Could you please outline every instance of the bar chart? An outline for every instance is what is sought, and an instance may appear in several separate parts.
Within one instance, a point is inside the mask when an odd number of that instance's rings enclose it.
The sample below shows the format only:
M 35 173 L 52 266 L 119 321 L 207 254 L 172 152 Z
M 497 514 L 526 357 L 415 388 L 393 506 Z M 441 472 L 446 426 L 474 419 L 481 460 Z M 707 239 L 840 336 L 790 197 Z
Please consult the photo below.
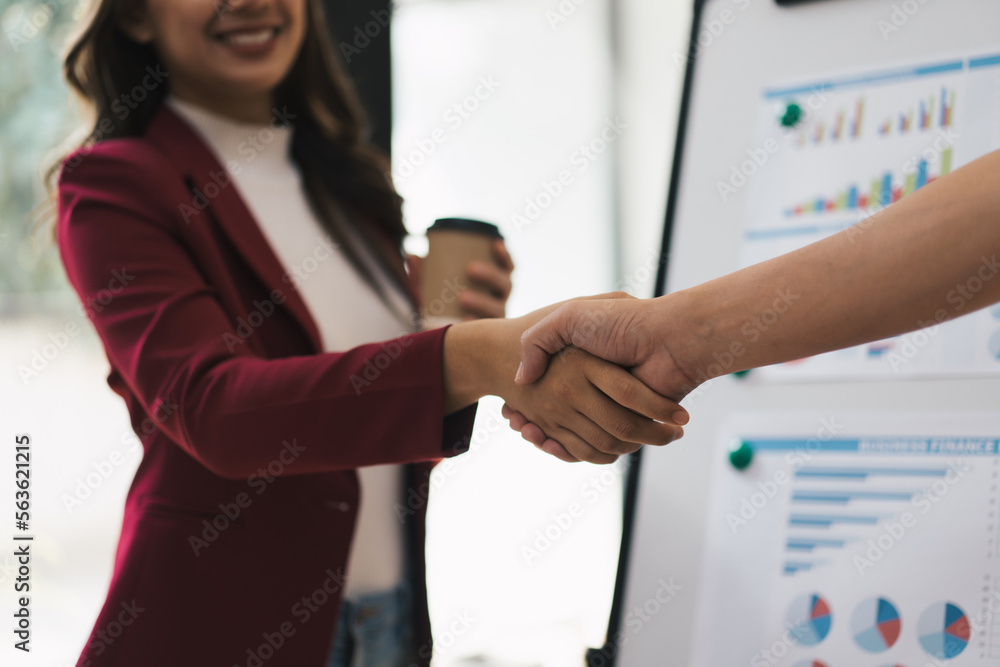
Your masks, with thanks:
M 878 126 L 878 134 L 882 137 L 887 137 L 896 134 L 907 134 L 914 131 L 926 131 L 935 127 L 944 128 L 951 127 L 954 121 L 955 104 L 957 95 L 955 90 L 947 87 L 941 87 L 938 98 L 933 94 L 920 100 L 916 106 L 886 117 Z
M 834 437 L 817 436 L 816 418 L 798 418 L 778 413 L 741 416 L 721 428 L 716 495 L 709 513 L 708 551 L 723 556 L 705 566 L 702 584 L 715 603 L 704 611 L 703 621 L 713 627 L 727 623 L 727 588 L 740 581 L 741 594 L 767 610 L 759 645 L 767 647 L 784 632 L 790 646 L 773 667 L 796 667 L 800 664 L 855 665 L 921 665 L 963 658 L 961 664 L 994 664 L 1000 648 L 1000 608 L 1000 554 L 997 547 L 1000 500 L 1000 423 L 995 415 L 979 414 L 945 418 L 904 413 L 839 415 L 838 419 L 855 427 Z M 753 451 L 752 465 L 743 471 L 733 468 L 722 455 L 738 442 Z
M 818 146 L 828 143 L 838 143 L 842 141 L 861 139 L 863 132 L 865 115 L 865 97 L 860 97 L 847 108 L 840 108 L 833 117 L 828 119 L 822 118 L 817 119 L 810 128 L 801 128 L 796 135 L 796 141 L 799 146 L 814 145 Z
M 854 183 L 830 196 L 820 196 L 813 200 L 806 200 L 784 210 L 785 217 L 796 217 L 833 212 L 854 212 L 871 209 L 877 210 L 893 203 L 946 175 L 952 170 L 953 158 L 953 148 L 949 147 L 941 151 L 933 168 L 927 159 L 920 159 L 916 164 L 916 171 L 909 173 L 895 173 L 887 170 L 879 176 L 871 180 L 867 187 Z
M 786 557 L 781 570 L 786 577 L 811 571 L 834 562 L 829 557 L 832 552 L 842 551 L 878 535 L 881 523 L 895 519 L 900 512 L 906 511 L 932 484 L 966 472 L 966 465 L 952 461 L 950 466 L 923 462 L 917 465 L 806 465 L 792 472 L 788 499 L 787 536 L 784 541 Z M 801 450 L 809 446 L 808 441 L 746 439 L 744 443 L 756 452 L 785 452 Z M 857 451 L 861 443 L 857 440 L 835 440 L 823 444 L 828 451 L 841 452 Z
M 938 92 L 921 96 L 915 104 L 883 116 L 883 120 L 874 126 L 875 137 L 883 138 L 909 134 L 915 132 L 924 132 L 937 128 L 949 128 L 954 124 L 957 90 L 943 85 Z M 799 128 L 795 134 L 795 144 L 800 147 L 817 146 L 867 138 L 865 122 L 866 98 L 862 93 L 852 101 L 845 101 L 831 117 L 818 111 L 811 122 Z
M 818 80 L 787 83 L 761 89 L 756 146 L 772 146 L 763 165 L 741 159 L 716 186 L 722 197 L 745 207 L 739 266 L 751 266 L 845 231 L 853 239 L 868 228 L 873 215 L 919 193 L 990 149 L 1000 148 L 1000 122 L 987 121 L 983 101 L 994 94 L 1000 79 L 1000 53 L 923 62 L 886 70 L 846 72 Z M 897 338 L 761 370 L 760 376 L 788 381 L 854 377 L 977 375 L 1000 373 L 1000 318 L 979 313 L 945 324 L 927 344 L 910 345 L 906 338 Z M 781 125 L 782 111 L 793 104 L 807 110 L 799 124 L 791 128 Z M 743 188 L 732 195 L 733 179 Z

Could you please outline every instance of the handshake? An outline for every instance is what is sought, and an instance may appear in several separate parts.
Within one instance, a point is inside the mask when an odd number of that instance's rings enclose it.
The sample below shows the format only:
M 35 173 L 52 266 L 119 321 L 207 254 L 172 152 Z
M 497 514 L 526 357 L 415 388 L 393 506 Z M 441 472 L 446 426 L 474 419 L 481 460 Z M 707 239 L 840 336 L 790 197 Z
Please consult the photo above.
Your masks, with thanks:
M 869 218 L 860 232 L 852 227 L 792 252 L 681 291 L 646 301 L 618 293 L 564 302 L 513 320 L 482 320 L 456 325 L 446 332 L 444 354 L 446 415 L 492 393 L 505 399 L 504 415 L 526 439 L 562 460 L 607 463 L 646 444 L 663 445 L 681 437 L 689 414 L 677 403 L 700 384 L 719 375 L 801 358 L 898 335 L 973 312 L 1000 301 L 1000 280 L 995 280 L 999 245 L 1000 190 L 994 186 L 1000 170 L 1000 151 L 995 151 L 955 171 Z M 954 295 L 964 295 L 956 309 Z
M 578 400 L 575 430 L 548 426 L 551 422 L 544 417 L 545 427 L 508 402 L 503 406 L 503 415 L 523 438 L 545 452 L 567 462 L 585 461 L 610 464 L 620 455 L 634 452 L 642 445 L 665 445 L 683 436 L 683 427 L 689 420 L 689 414 L 677 403 L 697 386 L 678 362 L 689 360 L 676 355 L 680 350 L 664 344 L 662 337 L 667 327 L 656 327 L 657 303 L 619 292 L 567 302 L 532 313 L 523 319 L 533 323 L 520 337 L 521 359 L 514 382 L 525 388 L 551 381 L 573 381 L 570 376 L 576 371 L 592 382 L 589 391 L 574 393 L 565 387 L 563 393 Z M 536 413 L 538 405 L 527 408 Z
M 696 386 L 685 365 L 684 346 L 678 343 L 665 345 L 664 330 L 657 323 L 660 300 L 639 300 L 621 292 L 569 301 L 544 308 L 518 319 L 469 321 L 452 327 L 445 337 L 445 377 L 446 411 L 451 412 L 486 394 L 500 395 L 506 402 L 502 413 L 522 436 L 544 451 L 566 462 L 585 461 L 604 464 L 614 462 L 619 456 L 637 451 L 643 444 L 664 445 L 681 437 L 689 416 L 678 402 Z

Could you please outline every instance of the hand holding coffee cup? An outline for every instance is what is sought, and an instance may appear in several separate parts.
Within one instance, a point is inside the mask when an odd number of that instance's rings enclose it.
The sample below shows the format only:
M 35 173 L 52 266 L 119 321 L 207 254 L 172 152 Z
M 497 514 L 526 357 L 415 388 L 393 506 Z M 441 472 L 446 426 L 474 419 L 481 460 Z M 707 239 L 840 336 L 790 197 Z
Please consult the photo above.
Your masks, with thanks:
M 428 230 L 429 251 L 420 268 L 420 280 L 424 328 L 431 329 L 478 317 L 504 317 L 504 304 L 510 292 L 510 275 L 513 265 L 498 228 L 493 224 L 465 218 L 438 219 Z

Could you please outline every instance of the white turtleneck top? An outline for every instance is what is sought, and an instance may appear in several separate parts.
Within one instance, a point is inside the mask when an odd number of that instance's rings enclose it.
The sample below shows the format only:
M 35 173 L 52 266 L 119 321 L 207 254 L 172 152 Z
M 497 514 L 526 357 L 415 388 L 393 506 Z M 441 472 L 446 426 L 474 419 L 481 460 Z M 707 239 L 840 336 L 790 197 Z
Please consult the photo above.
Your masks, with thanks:
M 389 307 L 361 277 L 324 230 L 308 203 L 299 172 L 290 155 L 292 127 L 240 123 L 168 94 L 165 103 L 189 123 L 231 175 L 234 184 L 291 281 L 301 295 L 322 336 L 324 351 L 344 351 L 362 344 L 395 338 L 414 329 L 409 323 L 409 305 L 369 257 L 364 258 L 380 280 L 394 307 Z M 395 587 L 403 576 L 404 535 L 394 509 L 402 493 L 402 467 L 396 464 L 358 468 L 361 493 L 354 539 L 348 562 L 345 598 Z M 365 442 L 340 442 L 340 447 L 365 447 Z

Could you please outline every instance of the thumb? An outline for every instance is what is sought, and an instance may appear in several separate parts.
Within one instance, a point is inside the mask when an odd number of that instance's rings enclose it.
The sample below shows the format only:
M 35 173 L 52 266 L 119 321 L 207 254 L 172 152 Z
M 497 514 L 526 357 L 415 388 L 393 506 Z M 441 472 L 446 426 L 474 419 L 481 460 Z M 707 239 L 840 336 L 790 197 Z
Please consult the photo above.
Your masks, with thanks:
M 572 344 L 572 331 L 575 318 L 571 304 L 565 304 L 525 331 L 521 337 L 521 361 L 515 377 L 516 384 L 530 384 L 544 375 L 551 355 Z

